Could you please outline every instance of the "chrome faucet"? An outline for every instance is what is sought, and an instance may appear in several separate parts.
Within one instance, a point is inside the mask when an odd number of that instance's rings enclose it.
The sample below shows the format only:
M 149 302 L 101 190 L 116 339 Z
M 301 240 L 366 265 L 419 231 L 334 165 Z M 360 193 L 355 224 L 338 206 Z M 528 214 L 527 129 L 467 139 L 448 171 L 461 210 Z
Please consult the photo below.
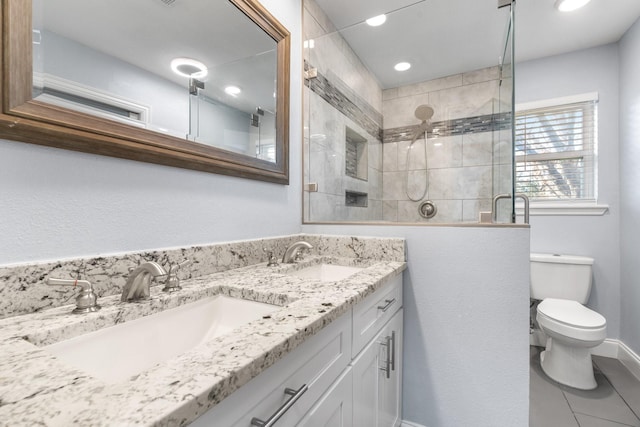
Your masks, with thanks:
M 167 274 L 162 266 L 155 262 L 145 262 L 137 267 L 130 273 L 123 290 L 121 298 L 121 301 L 125 301 L 147 299 L 150 297 L 150 283 L 152 278 L 159 276 L 163 276 Z
M 97 297 L 90 282 L 89 281 L 76 279 L 75 280 L 65 279 L 48 278 L 46 284 L 50 286 L 67 286 L 80 287 L 81 291 L 76 298 L 76 308 L 71 312 L 75 314 L 82 313 L 88 313 L 97 311 L 101 308 L 97 303 Z
M 299 241 L 294 243 L 287 248 L 284 254 L 282 259 L 282 263 L 293 263 L 296 258 L 296 256 L 301 249 L 311 249 L 314 247 L 306 241 Z

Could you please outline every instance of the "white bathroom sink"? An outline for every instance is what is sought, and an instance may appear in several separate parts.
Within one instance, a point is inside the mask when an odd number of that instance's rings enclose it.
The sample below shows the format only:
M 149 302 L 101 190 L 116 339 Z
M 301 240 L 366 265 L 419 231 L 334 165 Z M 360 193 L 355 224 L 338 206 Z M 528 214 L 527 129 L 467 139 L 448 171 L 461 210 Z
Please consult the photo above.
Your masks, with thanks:
M 157 364 L 179 355 L 214 337 L 219 336 L 279 309 L 278 306 L 218 295 L 93 332 L 47 346 L 42 348 L 70 365 L 80 369 L 93 376 L 109 383 L 121 382 L 152 367 Z
M 343 280 L 362 270 L 364 268 L 327 264 L 318 264 L 288 273 L 288 274 L 304 278 L 329 282 Z

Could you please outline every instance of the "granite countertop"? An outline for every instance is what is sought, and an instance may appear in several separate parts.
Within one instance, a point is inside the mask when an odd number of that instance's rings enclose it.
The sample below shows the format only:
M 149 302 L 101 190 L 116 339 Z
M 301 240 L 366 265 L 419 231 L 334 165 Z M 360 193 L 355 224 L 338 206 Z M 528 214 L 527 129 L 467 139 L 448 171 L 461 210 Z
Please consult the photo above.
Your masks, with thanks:
M 181 291 L 171 294 L 162 293 L 159 286 L 153 286 L 151 300 L 137 303 L 121 303 L 118 295 L 100 299 L 101 311 L 80 316 L 70 314 L 73 305 L 0 320 L 0 425 L 97 426 L 163 425 L 172 426 L 188 424 L 294 349 L 300 344 L 407 268 L 405 263 L 362 259 L 314 256 L 301 263 L 267 267 L 264 263 L 183 281 Z M 282 306 L 268 316 L 252 322 L 227 334 L 211 339 L 184 353 L 125 381 L 112 384 L 104 382 L 65 364 L 38 347 L 217 294 L 242 298 Z M 322 282 L 285 274 L 290 271 L 321 262 L 365 268 L 346 279 L 335 282 Z

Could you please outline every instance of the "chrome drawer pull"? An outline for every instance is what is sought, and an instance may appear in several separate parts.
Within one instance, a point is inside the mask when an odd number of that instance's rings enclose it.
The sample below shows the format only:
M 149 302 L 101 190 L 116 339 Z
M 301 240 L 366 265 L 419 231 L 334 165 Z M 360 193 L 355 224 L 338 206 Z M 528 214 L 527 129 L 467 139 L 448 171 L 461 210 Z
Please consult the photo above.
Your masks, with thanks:
M 304 384 L 297 390 L 289 388 L 285 388 L 285 394 L 291 396 L 280 408 L 265 421 L 255 417 L 251 421 L 251 426 L 264 427 L 272 427 L 296 402 L 308 389 L 308 385 Z
M 392 331 L 391 340 L 392 351 L 391 356 L 391 368 L 394 372 L 395 370 L 396 355 L 395 357 L 396 350 L 396 342 L 395 331 Z
M 386 342 L 380 343 L 382 345 L 386 347 L 386 356 L 385 367 L 378 368 L 386 373 L 386 379 L 390 378 L 390 374 L 391 370 L 390 368 L 391 360 L 391 338 L 392 337 L 388 336 L 384 338 Z
M 394 297 L 393 299 L 389 300 L 385 300 L 385 303 L 387 303 L 383 306 L 378 306 L 377 308 L 382 311 L 385 312 L 390 308 L 390 306 L 394 304 L 396 300 Z

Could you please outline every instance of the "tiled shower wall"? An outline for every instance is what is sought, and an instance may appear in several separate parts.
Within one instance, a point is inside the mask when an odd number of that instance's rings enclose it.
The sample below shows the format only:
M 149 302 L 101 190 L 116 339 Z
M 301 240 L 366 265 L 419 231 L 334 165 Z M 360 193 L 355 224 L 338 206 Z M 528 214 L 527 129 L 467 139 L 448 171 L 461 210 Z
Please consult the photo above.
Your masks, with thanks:
M 510 114 L 510 77 L 500 83 L 501 69 L 496 66 L 383 91 L 384 138 L 383 153 L 383 220 L 397 222 L 425 222 L 444 223 L 477 222 L 480 211 L 490 212 L 493 195 L 510 191 L 511 169 Z M 408 149 L 416 127 L 420 122 L 414 115 L 415 110 L 421 103 L 434 107 L 433 131 L 428 132 L 426 142 L 423 136 L 415 142 L 408 157 Z M 406 192 L 414 199 L 418 198 L 426 191 L 422 200 L 432 200 L 437 206 L 437 214 L 432 219 L 425 219 L 418 212 L 419 201 L 411 201 Z
M 381 221 L 382 214 L 382 91 L 375 77 L 371 74 L 344 40 L 324 13 L 313 0 L 304 0 L 305 67 L 317 69 L 317 77 L 305 79 L 304 98 L 305 109 L 304 151 L 304 184 L 317 183 L 319 188 L 314 192 L 304 191 L 304 213 L 306 221 Z M 356 156 L 359 162 L 355 169 L 360 171 L 357 178 L 347 175 L 347 131 L 366 146 L 366 154 Z M 361 197 L 358 206 L 347 206 L 346 192 L 362 195 L 366 193 L 366 199 Z M 355 167 L 349 163 L 350 170 Z
M 491 212 L 491 200 L 495 194 L 511 192 L 511 151 L 510 111 L 512 82 L 508 65 L 503 69 L 494 67 L 463 73 L 383 91 L 375 78 L 362 63 L 314 0 L 304 0 L 305 70 L 318 73 L 305 77 L 304 183 L 318 185 L 313 191 L 304 191 L 304 221 L 371 221 L 451 223 L 478 222 L 479 212 Z M 415 108 L 422 104 L 429 104 L 434 108 L 433 131 L 417 140 L 408 157 L 407 152 L 419 121 L 414 115 Z M 432 200 L 439 209 L 432 219 L 422 218 L 418 209 L 422 200 Z M 509 223 L 509 201 L 503 201 L 500 206 L 498 220 Z M 348 139 L 360 141 L 356 145 L 347 143 Z

